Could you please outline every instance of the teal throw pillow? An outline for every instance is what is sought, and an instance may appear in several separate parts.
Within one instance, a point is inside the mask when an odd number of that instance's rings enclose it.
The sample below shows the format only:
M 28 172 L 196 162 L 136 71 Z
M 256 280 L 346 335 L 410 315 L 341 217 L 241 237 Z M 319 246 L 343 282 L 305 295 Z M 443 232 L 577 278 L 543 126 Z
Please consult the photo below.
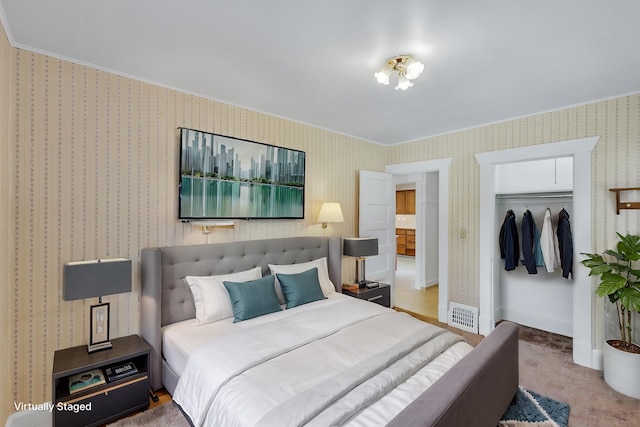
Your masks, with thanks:
M 277 277 L 286 300 L 286 308 L 290 308 L 326 298 L 323 293 L 318 278 L 318 270 L 316 267 L 296 274 L 286 274 L 276 273 Z
M 282 310 L 280 306 L 276 295 L 274 286 L 275 280 L 273 276 L 267 276 L 260 279 L 244 282 L 232 282 L 224 281 L 223 283 L 230 296 L 234 315 L 234 323 Z

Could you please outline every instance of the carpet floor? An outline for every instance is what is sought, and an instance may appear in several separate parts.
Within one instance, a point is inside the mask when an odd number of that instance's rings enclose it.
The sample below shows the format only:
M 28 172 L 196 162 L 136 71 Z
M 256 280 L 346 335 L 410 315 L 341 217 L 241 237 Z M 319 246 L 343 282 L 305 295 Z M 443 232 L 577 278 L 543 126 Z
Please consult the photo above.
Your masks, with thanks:
M 578 427 L 629 426 L 640 426 L 640 401 L 623 395 L 615 391 L 604 382 L 602 372 L 574 364 L 570 352 L 527 341 L 521 339 L 519 343 L 519 365 L 520 385 L 525 388 L 566 403 L 570 405 L 569 425 Z

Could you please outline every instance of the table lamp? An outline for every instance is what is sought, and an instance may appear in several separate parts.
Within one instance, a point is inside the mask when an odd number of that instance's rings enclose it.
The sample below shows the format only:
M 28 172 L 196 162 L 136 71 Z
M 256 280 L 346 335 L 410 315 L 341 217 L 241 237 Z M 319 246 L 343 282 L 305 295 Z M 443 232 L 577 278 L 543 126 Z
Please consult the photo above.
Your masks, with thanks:
M 98 297 L 100 303 L 91 306 L 90 325 L 90 338 L 88 346 L 88 353 L 112 348 L 109 336 L 109 303 L 102 303 L 102 296 L 127 292 L 131 292 L 132 286 L 132 264 L 130 259 L 117 258 L 113 259 L 104 259 L 70 262 L 64 264 L 63 273 L 63 300 L 67 301 Z
M 343 253 L 344 255 L 356 257 L 356 276 L 355 283 L 359 285 L 360 288 L 364 287 L 368 284 L 375 283 L 366 280 L 365 275 L 365 257 L 378 255 L 378 238 L 343 238 Z

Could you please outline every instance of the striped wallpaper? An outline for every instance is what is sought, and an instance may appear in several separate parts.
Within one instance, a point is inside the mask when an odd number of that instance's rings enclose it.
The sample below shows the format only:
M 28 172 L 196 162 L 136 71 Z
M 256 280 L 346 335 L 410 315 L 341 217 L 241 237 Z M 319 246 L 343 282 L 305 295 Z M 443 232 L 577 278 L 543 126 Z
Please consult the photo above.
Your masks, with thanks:
M 454 158 L 450 171 L 449 232 L 449 300 L 475 306 L 479 306 L 479 267 L 478 263 L 479 237 L 479 173 L 480 169 L 474 157 L 475 153 L 508 149 L 593 136 L 601 136 L 593 154 L 592 177 L 592 232 L 594 237 L 593 250 L 599 253 L 614 246 L 617 239 L 616 233 L 640 233 L 640 210 L 627 210 L 616 216 L 614 205 L 614 195 L 607 189 L 619 187 L 640 187 L 640 93 L 618 98 L 512 120 L 424 139 L 391 147 L 390 163 L 400 163 L 447 157 Z M 595 329 L 594 343 L 603 341 L 603 301 L 596 298 Z M 640 200 L 640 193 L 624 193 L 631 200 Z M 461 228 L 467 229 L 467 236 L 464 240 L 458 236 Z
M 0 35 L 0 179 L 9 185 L 0 186 L 0 219 L 4 239 L 0 239 L 1 317 L 0 341 L 5 347 L 0 356 L 0 422 L 14 411 L 13 402 L 40 403 L 51 399 L 51 372 L 54 350 L 88 342 L 88 307 L 96 301 L 61 301 L 62 264 L 66 261 L 120 256 L 133 258 L 134 278 L 139 276 L 139 250 L 148 246 L 179 245 L 302 235 L 357 235 L 357 178 L 359 169 L 382 170 L 388 164 L 452 157 L 450 201 L 449 257 L 450 300 L 478 306 L 478 208 L 479 171 L 473 153 L 600 135 L 601 139 L 594 154 L 594 250 L 601 251 L 613 243 L 614 231 L 640 232 L 640 211 L 626 211 L 616 217 L 608 187 L 640 186 L 640 131 L 639 126 L 640 96 L 634 95 L 438 136 L 387 148 L 349 137 L 145 83 L 11 47 L 2 28 Z M 204 236 L 198 228 L 176 222 L 178 127 L 183 126 L 307 151 L 306 220 L 294 221 L 239 221 L 233 230 L 221 229 Z M 112 337 L 138 332 L 139 281 L 135 280 L 133 293 L 104 298 L 112 304 Z M 340 201 L 346 221 L 323 230 L 314 220 L 323 201 Z M 459 239 L 458 229 L 467 228 L 467 239 Z M 348 263 L 344 275 L 353 274 Z
M 0 35 L 0 66 L 2 70 L 0 124 L 2 135 L 1 178 L 10 185 L 0 186 L 2 194 L 1 219 L 4 231 L 0 246 L 2 269 L 2 341 L 7 351 L 0 352 L 0 403 L 3 420 L 13 411 L 13 402 L 38 403 L 51 400 L 51 374 L 54 350 L 88 343 L 89 306 L 98 300 L 66 302 L 61 299 L 62 266 L 67 261 L 127 256 L 133 260 L 134 292 L 105 298 L 111 304 L 112 338 L 139 332 L 139 252 L 145 247 L 309 235 L 356 235 L 357 170 L 384 168 L 384 148 L 360 140 L 145 83 L 11 47 L 4 33 Z M 307 153 L 305 209 L 305 220 L 238 221 L 234 229 L 217 229 L 205 236 L 198 227 L 177 222 L 178 127 L 182 126 L 302 150 Z M 346 221 L 323 230 L 315 220 L 323 201 L 341 202 Z M 349 263 L 344 274 L 353 274 Z
M 609 248 L 615 243 L 615 231 L 636 233 L 640 231 L 640 211 L 623 211 L 620 216 L 615 214 L 613 196 L 607 189 L 615 187 L 640 187 L 640 95 L 637 94 L 558 111 L 546 113 L 420 140 L 396 146 L 391 149 L 391 163 L 399 163 L 452 156 L 450 191 L 450 201 L 449 256 L 452 261 L 449 266 L 450 289 L 449 300 L 477 306 L 479 302 L 478 274 L 479 270 L 477 252 L 479 247 L 480 169 L 474 157 L 475 153 L 507 149 L 600 135 L 600 139 L 593 154 L 593 220 L 594 250 L 599 252 Z M 467 239 L 461 239 L 458 232 L 460 228 L 467 228 Z
M 0 27 L 0 173 L 0 193 L 0 339 L 3 348 L 0 352 L 0 416 L 0 423 L 4 423 L 6 418 L 13 409 L 13 404 L 12 390 L 14 386 L 14 361 L 11 343 L 14 327 L 14 317 L 12 299 L 14 284 L 12 277 L 14 272 L 14 233 L 13 220 L 15 213 L 12 202 L 15 186 L 10 184 L 13 178 L 11 165 L 14 158 L 11 131 L 11 124 L 15 116 L 13 109 L 15 103 L 12 88 L 13 79 L 9 77 L 13 75 L 12 64 L 11 60 L 13 51 L 6 38 L 2 24 Z

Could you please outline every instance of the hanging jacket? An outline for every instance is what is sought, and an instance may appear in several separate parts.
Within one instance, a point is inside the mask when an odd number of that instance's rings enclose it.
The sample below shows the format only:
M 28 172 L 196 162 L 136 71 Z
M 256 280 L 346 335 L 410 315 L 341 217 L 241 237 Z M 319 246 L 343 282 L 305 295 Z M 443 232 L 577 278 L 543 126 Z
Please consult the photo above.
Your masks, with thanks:
M 543 256 L 545 267 L 548 272 L 554 272 L 555 266 L 557 262 L 556 260 L 554 244 L 554 235 L 551 220 L 551 212 L 547 207 L 543 221 L 543 225 L 540 240 L 540 245 Z
M 537 274 L 536 260 L 535 258 L 534 249 L 536 233 L 536 227 L 531 212 L 527 209 L 523 216 L 521 228 L 522 228 L 522 246 L 523 264 L 526 268 L 529 274 Z
M 505 216 L 505 219 L 499 233 L 499 242 L 501 258 L 505 260 L 505 270 L 510 271 L 516 268 L 520 252 L 520 248 L 515 215 L 512 210 L 508 210 Z
M 560 257 L 560 262 L 562 269 L 562 276 L 568 279 L 570 274 L 573 278 L 572 268 L 573 262 L 573 249 L 572 236 L 568 211 L 563 208 L 559 214 L 557 233 L 558 242 Z
M 540 240 L 541 235 L 540 231 L 536 226 L 535 230 L 534 251 L 534 255 L 537 267 L 545 267 L 544 259 L 541 247 Z M 535 226 L 535 220 L 534 222 L 534 228 Z

